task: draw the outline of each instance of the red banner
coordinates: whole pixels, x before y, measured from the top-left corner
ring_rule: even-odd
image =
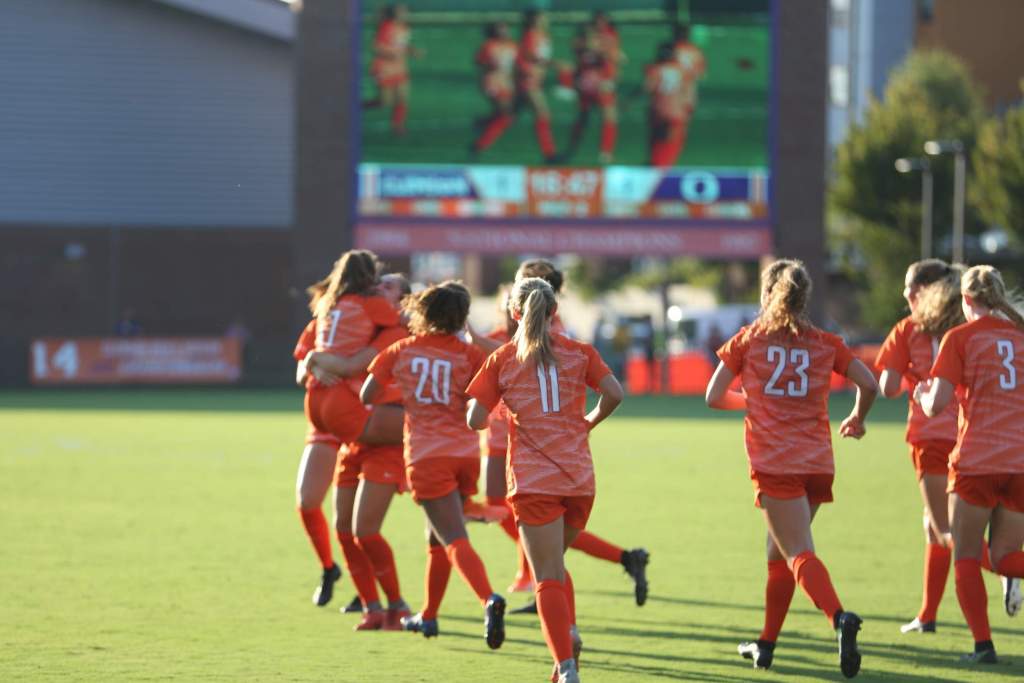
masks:
[[[241,377],[241,343],[237,338],[50,338],[34,340],[30,347],[30,376],[33,384],[40,385],[140,383],[145,384],[232,383]]]

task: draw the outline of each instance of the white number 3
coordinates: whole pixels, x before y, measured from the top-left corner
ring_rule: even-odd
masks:
[[[1014,357],[1014,348],[1013,343],[1009,340],[996,340],[997,352],[1000,356],[1004,356],[1002,363],[1008,373],[999,375],[999,383],[1001,388],[1005,390],[1014,390],[1017,386],[1017,379],[1016,370],[1013,365]]]
[[[767,356],[769,363],[776,362],[776,366],[764,390],[765,394],[775,396],[806,397],[808,392],[808,378],[806,371],[809,366],[809,353],[806,349],[794,348],[789,350],[789,362],[797,366],[793,368],[799,379],[799,385],[794,381],[790,380],[784,389],[775,386],[785,369],[787,361],[787,353],[784,347],[772,345],[767,348]]]

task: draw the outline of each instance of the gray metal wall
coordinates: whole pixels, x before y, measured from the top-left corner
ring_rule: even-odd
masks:
[[[0,225],[56,225],[286,228],[292,224],[293,126],[291,45],[146,0],[10,0],[0,4]]]

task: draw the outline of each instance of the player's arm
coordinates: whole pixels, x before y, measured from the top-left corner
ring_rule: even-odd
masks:
[[[469,401],[467,409],[467,424],[470,428],[478,431],[486,429],[488,425],[490,411],[481,402],[474,398]]]
[[[914,398],[921,406],[924,413],[930,418],[942,413],[953,399],[955,394],[955,386],[947,380],[940,377],[934,377],[919,383],[915,391]]]
[[[841,423],[840,430],[841,436],[859,439],[866,433],[864,422],[877,396],[879,389],[878,384],[873,374],[863,362],[858,359],[853,359],[847,368],[846,377],[853,382],[856,387],[856,395],[854,408],[850,415]]]
[[[360,401],[365,405],[371,405],[381,390],[382,386],[371,373],[367,377],[360,390]]]
[[[467,322],[466,329],[470,342],[482,350],[486,354],[492,353],[503,345],[503,343],[488,336],[479,333],[472,325]]]
[[[887,398],[897,398],[903,391],[903,379],[902,374],[895,370],[886,368],[882,371],[879,382],[882,395]]]
[[[372,347],[367,347],[350,356],[343,356],[323,351],[312,351],[305,357],[305,362],[310,372],[317,370],[322,370],[341,377],[349,377],[360,374],[364,371],[379,351]]]
[[[623,388],[613,374],[609,373],[598,383],[599,398],[597,404],[584,418],[591,430],[610,415],[622,402],[624,395]]]
[[[735,377],[734,373],[724,362],[720,362],[707,386],[705,397],[706,403],[710,408],[720,410],[746,410],[747,406],[746,397],[742,392],[734,391],[729,389]]]

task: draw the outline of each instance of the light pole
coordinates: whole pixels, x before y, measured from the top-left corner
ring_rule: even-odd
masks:
[[[952,262],[957,263],[964,263],[964,216],[966,169],[966,158],[963,142],[957,139],[950,140],[929,140],[924,145],[924,150],[928,155],[935,156],[946,153],[954,153],[954,186],[953,209],[953,231]]]
[[[895,169],[902,174],[920,169],[922,177],[921,222],[921,259],[932,258],[933,226],[932,212],[933,208],[933,178],[928,157],[917,157],[915,158],[900,158],[895,161]]]

